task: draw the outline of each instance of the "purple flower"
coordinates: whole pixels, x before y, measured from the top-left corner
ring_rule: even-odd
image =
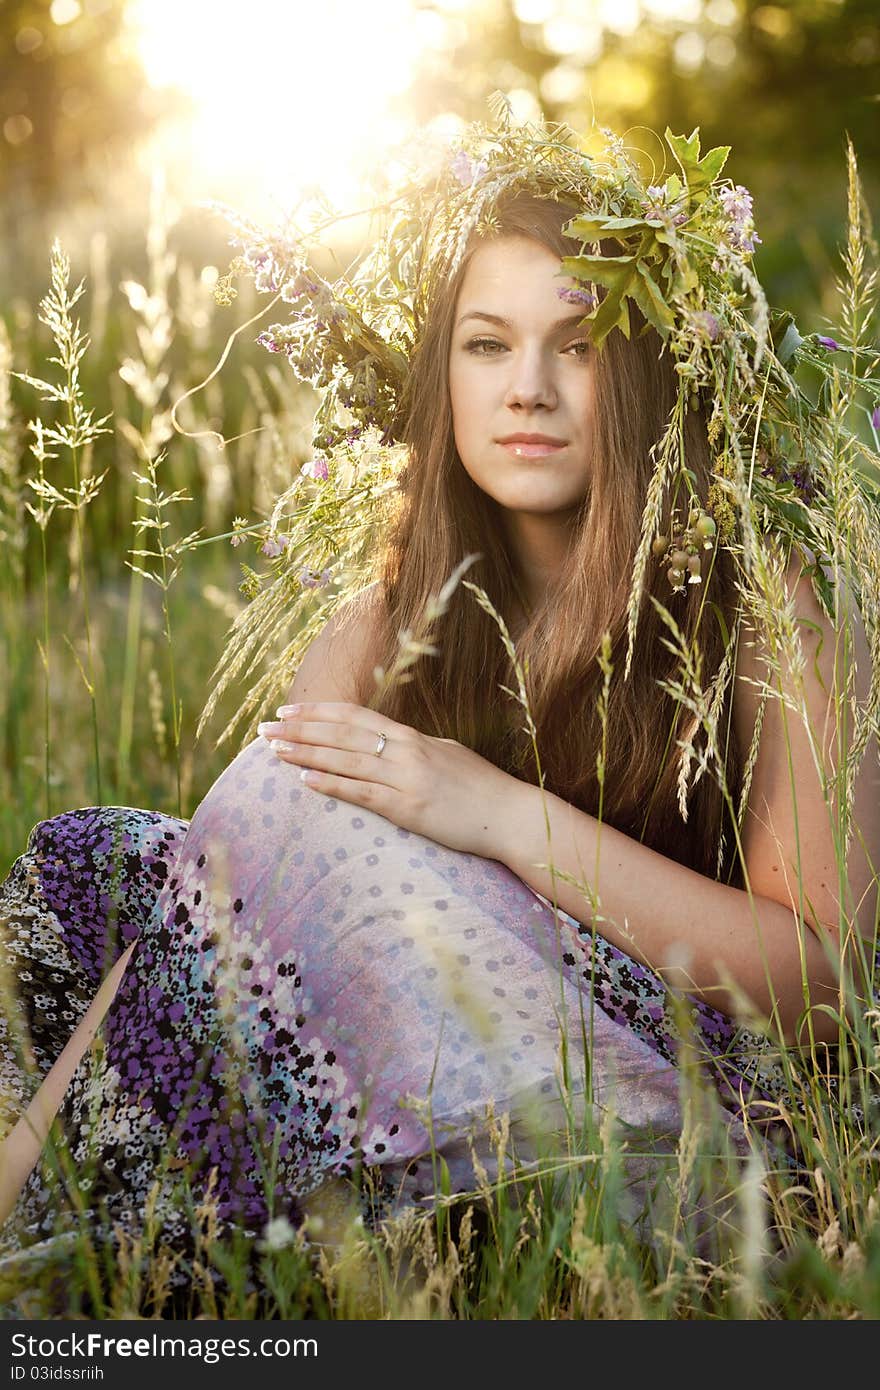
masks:
[[[283,285],[281,292],[282,299],[286,302],[293,303],[303,297],[317,294],[321,288],[319,283],[309,279],[305,273],[300,273]]]
[[[752,215],[753,205],[752,195],[744,185],[736,185],[731,188],[722,188],[719,196],[726,212],[731,219],[737,221],[743,221]]]
[[[312,589],[319,587],[324,587],[329,581],[331,577],[331,568],[326,568],[319,574],[314,570],[310,568],[303,568],[296,576],[300,584],[304,588]]]
[[[271,558],[275,558],[280,555],[289,543],[289,537],[282,534],[275,534],[266,538],[261,548],[262,553],[263,553]]]
[[[875,407],[870,416],[871,423],[874,430],[880,430],[880,404],[875,406]]]
[[[590,308],[594,307],[597,302],[597,297],[592,293],[584,289],[568,287],[562,287],[557,290],[557,294],[559,298],[567,303],[578,305],[582,305]]]
[[[720,331],[720,326],[716,317],[710,311],[700,311],[695,316],[698,327],[703,331],[710,342],[715,342],[718,338]]]
[[[326,460],[320,458],[316,458],[302,465],[300,472],[301,474],[319,480],[326,480],[329,476],[329,470]]]
[[[677,226],[681,225],[689,220],[689,214],[682,209],[680,202],[676,202],[671,204],[667,202],[667,191],[664,186],[650,185],[646,190],[647,197],[643,199],[641,205],[647,219],[653,221],[658,221],[668,226]]]
[[[662,186],[651,185],[646,189],[647,197],[642,202],[642,207],[647,217],[653,220],[665,220],[668,210],[666,203],[666,189]]]
[[[748,189],[742,185],[737,185],[732,188],[721,188],[719,195],[723,208],[731,223],[728,239],[733,249],[749,253],[753,252],[756,246],[762,242],[755,232],[753,217],[753,199]]]
[[[488,166],[484,160],[474,161],[463,149],[459,149],[451,162],[450,168],[452,173],[464,187],[471,187],[487,170]]]
[[[233,519],[233,534],[230,540],[231,546],[235,548],[243,544],[248,539],[247,534],[244,529],[247,525],[247,517],[235,516]]]
[[[255,287],[261,292],[275,292],[279,286],[279,270],[271,254],[267,251],[247,251],[244,258],[253,271]]]
[[[791,472],[790,479],[803,500],[809,503],[812,499],[815,491],[804,463],[799,463]]]
[[[271,352],[281,352],[287,350],[287,346],[278,342],[278,341],[270,331],[264,331],[259,334],[256,340],[257,343]]]
[[[834,338],[824,335],[816,335],[816,340],[819,345],[828,351],[836,351],[840,350],[840,345]]]

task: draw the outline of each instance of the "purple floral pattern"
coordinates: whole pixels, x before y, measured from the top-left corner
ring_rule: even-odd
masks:
[[[0,1026],[0,1132],[7,1132],[60,1052],[109,966],[131,940],[138,943],[95,1046],[82,1058],[60,1109],[62,1144],[79,1174],[88,1173],[93,1212],[101,1210],[100,1232],[139,1230],[151,1200],[160,1237],[185,1253],[192,1248],[192,1225],[178,1198],[183,1173],[196,1196],[212,1191],[220,1229],[260,1236],[271,1219],[300,1220],[301,1200],[328,1179],[372,1178],[365,1220],[432,1199],[431,1146],[446,1158],[454,1191],[474,1186],[473,1149],[490,1169],[492,1148],[485,1140],[486,1106],[509,1111],[519,1155],[527,1162],[560,1119],[560,1058],[566,1042],[568,1099],[600,1113],[613,1108],[619,1127],[671,1151],[681,1127],[677,1056],[681,1015],[656,975],[548,903],[501,864],[440,846],[369,812],[311,791],[258,740],[246,747],[214,785],[188,825],[162,814],[126,808],[88,808],[39,823],[0,891],[0,953],[6,977],[17,980],[18,1005]],[[685,1000],[693,1038],[725,1101],[764,1100],[782,1084],[765,1045],[709,1005]],[[77,1215],[44,1152],[0,1236],[0,1254],[48,1241]],[[737,1147],[743,1136],[730,1105],[730,1132]]]

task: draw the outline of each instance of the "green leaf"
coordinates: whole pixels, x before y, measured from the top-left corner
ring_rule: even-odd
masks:
[[[771,338],[777,356],[782,365],[787,365],[792,359],[804,340],[798,330],[794,319],[790,313],[784,312],[774,316],[771,325]]]
[[[699,160],[700,144],[699,127],[695,128],[689,137],[673,135],[668,125],[665,132],[666,140],[684,173],[686,178],[688,167],[697,164]]]
[[[642,262],[638,262],[638,274],[632,287],[632,296],[646,319],[666,338],[674,326],[674,317],[659,288],[651,275],[648,267]]]
[[[594,313],[591,321],[592,325],[590,333],[591,339],[597,349],[601,349],[606,338],[615,328],[619,328],[626,338],[630,338],[630,320],[627,300],[623,291],[609,291]]]
[[[565,235],[586,242],[595,242],[620,231],[631,231],[636,228],[644,228],[645,220],[641,218],[632,218],[597,216],[583,216],[572,219],[563,230]]]
[[[714,147],[700,160],[700,149],[699,126],[695,129],[689,137],[675,136],[667,126],[665,133],[665,137],[683,173],[689,194],[697,201],[702,199],[723,168],[730,153],[730,146]]]
[[[668,178],[666,182],[667,195],[671,202],[677,200],[684,190],[684,187],[677,174],[673,173]]]
[[[563,257],[561,264],[564,273],[582,281],[592,281],[613,289],[624,283],[635,273],[636,259],[634,255],[615,257],[589,256]]]
[[[787,365],[803,342],[803,339],[793,321],[788,327],[778,348],[777,355],[782,365]]]
[[[699,168],[705,187],[709,186],[721,172],[725,165],[731,150],[731,146],[722,146],[711,149],[699,163]],[[694,184],[689,180],[689,186],[692,192],[694,191]]]
[[[672,283],[672,293],[677,296],[683,296],[696,289],[699,283],[699,277],[696,271],[689,261],[685,261],[677,266],[674,273]]]

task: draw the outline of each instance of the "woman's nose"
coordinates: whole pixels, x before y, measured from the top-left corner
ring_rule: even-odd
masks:
[[[511,355],[511,368],[505,396],[505,404],[510,407],[518,407],[531,410],[539,406],[553,409],[557,403],[556,389],[549,363],[541,352],[525,350]]]

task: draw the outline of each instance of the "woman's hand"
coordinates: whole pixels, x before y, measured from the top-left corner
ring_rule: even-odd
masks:
[[[277,723],[260,724],[258,732],[266,738],[280,760],[301,768],[302,781],[319,792],[375,811],[393,823],[457,850],[492,858],[498,824],[519,781],[455,740],[431,737],[359,705],[348,703],[304,703],[279,708]],[[376,753],[382,733],[387,738],[381,754]]]

